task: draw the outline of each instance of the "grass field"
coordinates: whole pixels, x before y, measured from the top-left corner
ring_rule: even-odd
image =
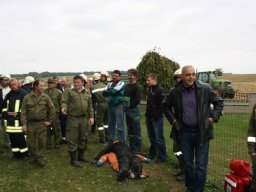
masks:
[[[116,178],[117,174],[113,171],[109,165],[107,164],[99,168],[86,162],[82,168],[76,168],[69,165],[69,158],[66,146],[62,145],[60,150],[47,150],[47,155],[48,164],[46,168],[42,169],[29,164],[28,162],[20,161],[11,159],[11,152],[2,147],[0,149],[0,160],[1,168],[0,191],[25,191],[29,192],[36,191],[84,191],[88,192],[113,191],[139,191],[144,192],[157,191],[161,191],[165,192],[170,191],[184,191],[184,187],[183,183],[176,182],[174,177],[170,176],[176,166],[176,161],[170,160],[166,163],[161,165],[153,163],[151,164],[143,164],[145,171],[149,174],[148,178],[140,180],[130,180],[124,183],[120,183],[116,182]],[[92,159],[104,146],[98,143],[98,134],[89,134],[89,143],[87,153],[87,158]],[[147,152],[149,144],[148,142],[144,125],[142,125],[143,139],[143,153]],[[168,149],[168,154],[171,155],[171,141],[167,136],[170,130],[170,126],[166,126],[166,138]]]
[[[211,144],[209,158],[208,174],[208,178],[211,184],[213,184],[222,187],[224,174],[230,172],[229,167],[229,163],[232,159],[237,158],[245,159],[246,160],[250,160],[248,153],[247,145],[246,140],[247,142],[247,134],[249,119],[249,114],[224,114],[221,118],[218,124],[215,124],[214,130],[215,135],[215,139],[211,141],[210,146]]]
[[[165,121],[165,134],[166,142],[169,158],[167,163],[161,165],[153,163],[149,164],[143,164],[146,171],[149,175],[149,178],[138,180],[130,180],[124,183],[120,183],[116,182],[116,174],[107,163],[99,168],[87,163],[81,168],[75,168],[69,165],[69,159],[66,146],[62,145],[61,149],[57,150],[47,150],[46,157],[47,155],[48,164],[46,168],[42,169],[29,164],[28,162],[20,161],[11,159],[11,151],[1,147],[0,150],[0,164],[1,168],[0,191],[21,191],[32,192],[36,191],[40,192],[59,191],[74,191],[97,192],[107,191],[114,192],[118,191],[123,192],[135,191],[146,192],[152,192],[156,191],[163,192],[180,192],[185,191],[183,183],[177,182],[171,174],[177,166],[177,162],[172,153],[172,141],[169,137],[170,128],[169,124]],[[220,121],[215,127],[215,139],[211,142],[210,147],[208,174],[208,180],[205,192],[221,191],[224,180],[224,174],[229,172],[228,165],[229,161],[237,157],[248,159],[246,141],[246,134],[248,123],[248,115],[232,114],[225,114]],[[98,134],[89,134],[89,143],[87,153],[87,158],[92,159],[104,146],[98,143]],[[147,152],[149,145],[146,133],[145,121],[142,117],[143,153]],[[212,188],[212,186],[217,187],[217,189]]]

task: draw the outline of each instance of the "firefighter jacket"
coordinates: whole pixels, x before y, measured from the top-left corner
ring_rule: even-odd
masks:
[[[116,106],[123,103],[124,88],[124,84],[125,85],[123,81],[120,81],[116,82],[111,82],[107,84],[107,90],[103,91],[103,95],[106,97],[108,97],[108,102],[109,106]]]
[[[59,89],[55,88],[50,89],[48,88],[44,90],[44,93],[49,96],[55,107],[56,112],[60,112],[61,110],[61,103],[62,93]]]
[[[254,153],[256,152],[256,103],[253,108],[249,122],[248,134],[247,141],[248,146],[249,154]]]
[[[17,90],[12,90],[7,94],[3,103],[2,117],[4,121],[4,126],[6,130],[7,133],[21,133],[22,131],[22,125],[20,121],[20,112],[21,106],[23,99],[26,94],[25,90],[19,89]],[[10,114],[10,112],[14,112],[16,114]]]
[[[23,125],[27,125],[28,122],[39,122],[48,121],[52,123],[55,120],[56,116],[56,111],[54,106],[51,100],[45,93],[41,93],[40,95],[36,96],[33,90],[31,92],[27,94],[24,98],[22,103],[21,114],[21,120],[23,124]]]
[[[95,91],[96,92],[91,95],[93,95],[93,99],[95,103],[107,103],[107,100],[103,95],[102,91],[97,92],[97,89],[105,88],[106,86],[106,85],[100,82],[96,82],[98,83],[93,84],[91,88],[91,89]]]
[[[211,124],[208,119],[210,116],[217,123],[222,113],[224,104],[223,99],[214,92],[207,84],[203,84],[196,80],[194,83],[196,95],[197,108],[199,120],[199,124],[201,143],[207,142],[213,138],[213,128]],[[169,122],[173,125],[173,129],[176,129],[179,134],[182,128],[183,130],[182,112],[183,114],[182,105],[182,80],[175,88],[171,89],[170,93],[166,96],[164,105],[165,111],[165,115]],[[210,104],[213,104],[213,108],[211,108]],[[173,124],[174,119],[177,121]]]
[[[93,118],[93,112],[91,96],[90,90],[84,89],[83,88],[80,92],[75,90],[76,89],[67,89],[63,92],[62,99],[62,103],[61,107],[63,108],[63,107],[67,109],[67,113],[68,115],[77,117],[82,116],[89,116],[89,118]]]

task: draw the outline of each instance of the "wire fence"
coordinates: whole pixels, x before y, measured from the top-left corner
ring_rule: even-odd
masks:
[[[229,113],[223,115],[218,123],[214,127],[215,138],[210,142],[210,148],[208,166],[208,180],[207,184],[213,186],[218,191],[222,191],[224,182],[224,175],[230,172],[229,166],[229,162],[233,159],[237,158],[246,160],[250,161],[250,158],[248,154],[247,143],[246,144],[247,138],[247,133],[250,115],[250,114]]]

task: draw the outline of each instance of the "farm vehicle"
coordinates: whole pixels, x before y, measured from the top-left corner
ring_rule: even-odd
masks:
[[[214,71],[207,71],[205,72],[197,72],[197,79],[202,82],[205,83],[209,84],[216,93],[223,98],[227,98],[231,99],[234,98],[235,94],[235,90],[234,89],[231,85],[231,81],[229,80],[217,79]]]

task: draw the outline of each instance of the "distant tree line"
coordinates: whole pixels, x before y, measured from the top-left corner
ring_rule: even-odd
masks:
[[[23,79],[27,76],[32,76],[36,78],[50,78],[55,76],[59,77],[60,76],[73,76],[78,75],[82,73],[88,76],[92,75],[97,71],[93,71],[77,72],[51,72],[45,71],[47,72],[40,72],[42,73],[35,72],[31,72],[23,74],[11,74],[11,76],[16,78],[19,79]],[[128,72],[126,71],[121,71],[122,74],[126,74]]]

